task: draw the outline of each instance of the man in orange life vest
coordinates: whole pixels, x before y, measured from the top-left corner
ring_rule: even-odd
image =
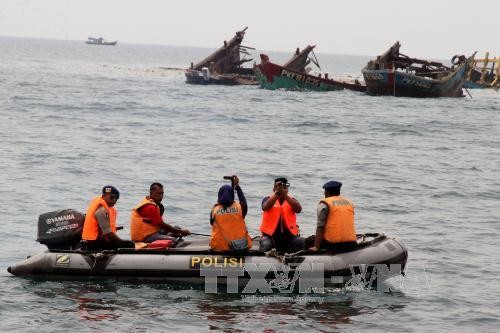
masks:
[[[210,242],[210,248],[215,251],[234,252],[242,252],[250,249],[252,245],[252,241],[248,233],[244,219],[248,210],[246,199],[242,190],[239,184],[239,178],[234,174],[231,178],[232,185],[224,185],[219,189],[217,202],[211,210],[210,219],[210,223],[212,226],[212,232]],[[234,191],[236,190],[238,196],[239,202],[234,201]]]
[[[131,239],[136,242],[145,242],[150,243],[156,240],[175,240],[178,235],[186,236],[190,234],[189,230],[175,227],[165,223],[162,216],[164,211],[164,207],[161,203],[164,195],[163,185],[159,183],[153,183],[150,187],[150,194],[141,200],[141,202],[133,208],[131,215]]]
[[[301,212],[302,208],[300,203],[294,198],[288,194],[289,184],[286,178],[276,178],[274,183],[273,192],[270,196],[265,197],[262,202],[262,208],[263,212],[262,221],[260,228],[262,235],[259,248],[259,251],[266,252],[275,247],[277,251],[284,252],[292,252],[304,249],[304,240],[299,234],[299,229],[296,222],[296,214]]]
[[[352,201],[340,195],[340,190],[342,183],[332,180],[323,185],[325,198],[320,201],[317,208],[317,225],[316,234],[314,238],[314,246],[308,249],[311,251],[317,251],[320,249],[338,249],[355,245],[356,239],[356,234],[354,222],[354,205]]]
[[[114,207],[119,197],[119,191],[113,186],[108,185],[103,187],[101,196],[95,197],[89,205],[85,218],[82,235],[83,248],[89,250],[108,250],[120,248],[134,248],[135,244],[131,241],[123,240],[116,235],[116,223],[117,213]]]

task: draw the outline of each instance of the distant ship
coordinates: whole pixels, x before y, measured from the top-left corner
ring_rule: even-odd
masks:
[[[88,37],[88,40],[84,43],[95,45],[102,45],[115,46],[117,43],[117,41],[109,42],[105,40],[105,39],[101,37],[97,38],[92,37]]]

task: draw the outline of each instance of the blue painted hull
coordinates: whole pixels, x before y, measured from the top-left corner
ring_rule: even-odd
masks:
[[[213,75],[209,77],[205,78],[201,71],[190,70],[185,71],[186,83],[190,84],[205,85],[257,85],[257,83],[253,77],[247,75],[229,74],[223,74]]]
[[[464,88],[471,89],[481,89],[488,88],[488,86],[484,85],[478,83],[473,81],[467,80],[464,84]]]
[[[440,80],[417,76],[410,73],[406,73],[401,71],[395,71],[391,69],[384,69],[372,70],[365,67],[362,71],[367,87],[367,93],[371,95],[389,95],[399,97],[463,97],[462,89],[465,81],[468,64],[464,63],[444,78]]]

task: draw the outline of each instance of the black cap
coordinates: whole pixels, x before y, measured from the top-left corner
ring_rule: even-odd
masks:
[[[323,187],[326,190],[340,190],[342,183],[334,180],[331,180],[324,184]]]
[[[275,183],[280,182],[284,183],[282,184],[286,184],[288,183],[287,178],[283,177],[278,177],[280,178],[276,178],[274,181]]]
[[[111,194],[115,194],[118,199],[120,194],[119,192],[115,187],[111,185],[107,185],[102,188],[102,193],[103,195],[108,193]]]

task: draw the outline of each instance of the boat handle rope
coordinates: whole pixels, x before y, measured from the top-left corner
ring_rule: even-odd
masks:
[[[297,256],[306,252],[305,250],[300,250],[296,252],[292,253],[284,253],[282,256],[277,253],[275,248],[274,248],[269,251],[265,252],[265,256],[273,257],[279,260],[282,264],[286,264],[290,261]]]
[[[92,263],[90,266],[92,271],[93,270],[94,270],[96,265],[98,261],[105,260],[110,256],[113,252],[104,251],[96,253],[95,255],[88,252],[83,252],[83,251],[79,253],[90,258]]]

